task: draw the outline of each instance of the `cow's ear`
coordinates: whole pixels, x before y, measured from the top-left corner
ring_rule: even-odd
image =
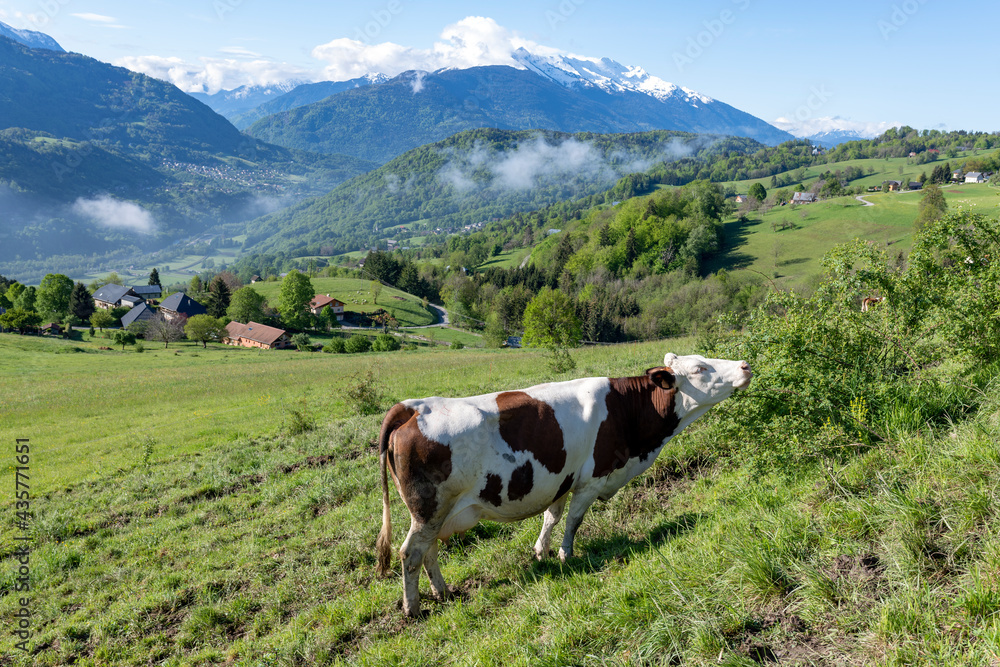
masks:
[[[653,384],[663,389],[673,389],[676,385],[676,378],[670,367],[658,367],[649,369],[645,372],[647,376]]]

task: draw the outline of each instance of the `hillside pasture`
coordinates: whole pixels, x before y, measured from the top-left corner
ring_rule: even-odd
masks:
[[[345,311],[357,313],[373,312],[381,308],[393,313],[402,326],[419,326],[433,324],[436,320],[434,313],[424,308],[420,299],[391,287],[383,286],[377,305],[371,290],[371,279],[345,278],[313,277],[311,281],[317,294],[327,294],[345,303]],[[272,307],[278,306],[281,285],[280,281],[254,283],[251,287],[266,298]]]

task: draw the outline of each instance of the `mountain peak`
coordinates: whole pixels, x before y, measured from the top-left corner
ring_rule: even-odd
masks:
[[[50,36],[40,32],[14,28],[6,23],[0,22],[0,36],[5,37],[30,48],[37,48],[60,52],[66,51]]]
[[[682,100],[696,107],[700,104],[712,104],[714,100],[691,89],[674,84],[649,74],[641,67],[623,65],[610,58],[596,58],[568,55],[540,55],[532,53],[520,46],[510,55],[518,68],[526,69],[566,87],[595,87],[611,93],[630,91],[642,93],[663,101],[670,99]]]

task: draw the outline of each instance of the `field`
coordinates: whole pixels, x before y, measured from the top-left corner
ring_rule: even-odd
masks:
[[[371,290],[372,281],[358,278],[339,278],[315,277],[311,280],[317,294],[327,294],[345,303],[345,312],[371,312],[383,308],[396,316],[402,326],[421,326],[435,323],[436,318],[432,311],[425,310],[420,299],[390,287],[383,287],[376,305]],[[270,305],[277,307],[281,284],[278,280],[274,282],[259,282],[252,285],[253,289],[267,298]]]
[[[775,207],[763,215],[750,213],[748,222],[743,223],[733,220],[724,223],[725,242],[724,251],[706,264],[710,273],[724,268],[730,271],[751,270],[779,279],[780,286],[800,284],[820,273],[822,256],[836,245],[858,238],[885,245],[892,251],[908,252],[912,241],[913,226],[922,192],[913,192],[868,194],[863,197],[874,206],[865,206],[853,197],[839,197],[807,205]],[[1000,190],[984,184],[949,186],[942,189],[950,209],[969,208],[990,214],[1000,205]],[[792,228],[780,229],[782,223],[790,224]]]
[[[279,353],[183,344],[142,353],[97,351],[98,342],[64,341],[0,334],[0,441],[30,438],[33,510],[31,654],[19,653],[9,632],[0,637],[0,652],[10,664],[60,665],[231,664],[235,665],[380,664],[583,665],[924,664],[987,665],[1000,647],[1000,524],[995,510],[1000,410],[994,390],[975,418],[946,428],[899,433],[884,445],[847,458],[833,467],[793,475],[718,462],[697,427],[671,443],[654,467],[607,502],[592,506],[577,537],[577,559],[536,563],[529,554],[541,520],[513,524],[484,523],[442,549],[442,571],[457,595],[445,603],[425,600],[428,617],[410,622],[399,612],[399,564],[387,580],[374,577],[374,542],[381,516],[375,449],[379,416],[358,416],[341,394],[371,367],[388,404],[399,398],[430,395],[464,395],[522,387],[550,379],[542,353],[531,350],[435,350],[377,355]],[[690,352],[692,339],[576,350],[577,376],[634,374],[657,363],[665,351]],[[15,580],[13,498],[5,491],[1,590],[10,594]],[[394,545],[398,548],[407,525],[405,509],[392,491]],[[14,627],[15,595],[0,599],[4,627]]]

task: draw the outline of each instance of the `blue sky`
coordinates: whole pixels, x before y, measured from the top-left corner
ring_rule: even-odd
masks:
[[[250,82],[269,83],[293,77],[313,80],[347,78],[369,68],[394,74],[403,69],[500,63],[513,46],[594,57],[608,57],[738,107],[772,123],[780,118],[807,129],[832,124],[904,123],[917,127],[999,131],[997,81],[989,36],[1000,16],[997,4],[919,0],[819,3],[716,0],[700,3],[667,1],[622,3],[603,0],[419,2],[412,0],[361,0],[323,3],[288,0],[279,4],[253,0],[198,0],[131,2],[116,0],[0,0],[0,19],[14,27],[40,30],[56,38],[64,48],[170,80],[187,90],[229,88]]]

